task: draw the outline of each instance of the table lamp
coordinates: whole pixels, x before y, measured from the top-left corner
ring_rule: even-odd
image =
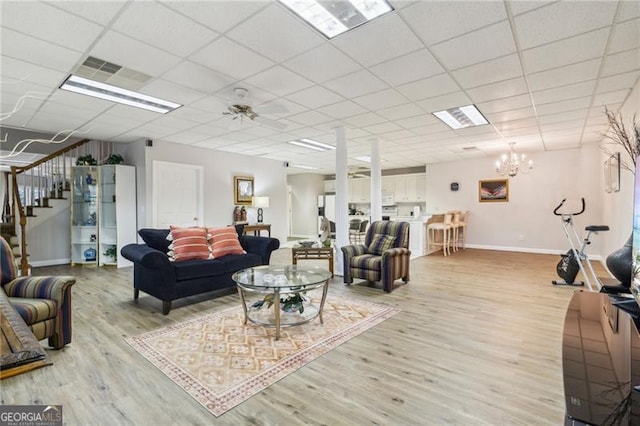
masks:
[[[267,196],[256,196],[252,197],[252,205],[253,207],[257,207],[257,222],[262,224],[263,220],[263,208],[268,208],[269,206],[269,197]]]

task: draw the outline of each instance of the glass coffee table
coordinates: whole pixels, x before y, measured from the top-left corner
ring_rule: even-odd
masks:
[[[244,313],[244,324],[248,321],[258,324],[275,327],[276,341],[280,336],[280,327],[285,326],[291,326],[306,323],[317,317],[323,324],[322,311],[326,298],[329,282],[332,276],[329,270],[318,267],[300,267],[296,265],[266,265],[241,270],[233,274],[232,279],[236,282]],[[306,296],[306,291],[322,288],[322,294],[319,306],[314,304],[312,299]],[[246,298],[249,293],[263,294],[263,298],[253,302],[248,302]]]

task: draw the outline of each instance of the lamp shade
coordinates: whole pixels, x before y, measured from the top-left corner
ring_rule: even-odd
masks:
[[[269,197],[267,196],[255,196],[253,197],[252,198],[252,206],[254,207],[261,208],[265,208],[269,207]]]

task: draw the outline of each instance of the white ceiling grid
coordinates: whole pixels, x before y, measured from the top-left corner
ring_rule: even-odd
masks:
[[[148,138],[319,167],[318,173],[335,172],[335,152],[313,152],[287,144],[289,140],[306,137],[335,144],[335,126],[346,126],[350,164],[363,165],[353,157],[370,154],[370,141],[380,140],[384,169],[487,156],[492,159],[506,150],[508,141],[516,141],[516,150],[527,152],[573,148],[600,141],[606,128],[604,107],[615,110],[621,107],[640,76],[640,1],[393,1],[396,11],[328,41],[275,0],[256,1],[136,2],[0,1],[1,47],[0,75],[2,112],[10,111],[19,97],[28,91],[42,92],[49,99],[28,101],[22,109],[1,124],[54,133],[64,129],[84,130],[88,137],[127,142]],[[182,108],[164,116],[60,90],[58,85],[90,55],[152,76],[140,92],[184,104]],[[283,132],[245,119],[239,129],[231,129],[231,118],[221,115],[234,100],[233,87],[245,87],[250,91],[246,101],[257,110],[266,105],[283,107],[287,112],[262,115],[287,126]],[[454,132],[432,116],[431,112],[474,102],[492,124]]]

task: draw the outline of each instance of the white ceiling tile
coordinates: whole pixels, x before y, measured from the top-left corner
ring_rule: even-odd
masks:
[[[330,121],[333,121],[333,118],[319,112],[315,111],[308,111],[287,117],[289,121],[290,120],[305,125],[312,126]]]
[[[387,85],[367,70],[363,70],[329,81],[323,85],[347,98],[351,98],[378,91],[387,88]]]
[[[52,94],[49,100],[58,104],[74,106],[87,111],[91,111],[95,115],[116,105],[112,102],[90,96],[80,94],[63,90],[55,90]]]
[[[264,70],[272,66],[273,62],[263,56],[256,53],[225,37],[216,40],[198,52],[191,56],[191,60],[195,62],[236,78],[240,80]]]
[[[397,91],[393,89],[386,89],[381,91],[354,98],[353,101],[364,107],[374,111],[399,105],[406,103],[407,99]]]
[[[62,9],[73,14],[77,15],[101,25],[107,25],[113,18],[128,2],[125,0],[98,1],[92,2],[82,1],[66,0],[64,1],[58,1],[49,4],[57,8]]]
[[[461,91],[456,92],[419,101],[417,103],[425,112],[433,112],[456,107],[468,105],[472,103],[465,93]]]
[[[557,0],[541,1],[537,1],[520,0],[516,1],[510,1],[509,6],[511,9],[513,15],[516,15],[524,13],[534,9],[536,9],[546,5],[552,3]]]
[[[27,82],[32,81],[36,82],[44,87],[56,87],[61,84],[63,80],[67,77],[66,73],[54,70],[16,59],[11,58],[4,55],[0,57],[0,76],[2,76],[2,85],[9,85],[18,80],[23,80]]]
[[[431,114],[424,112],[412,117],[408,117],[399,119],[393,119],[394,122],[402,127],[409,129],[412,129],[416,127],[421,127],[439,123],[439,120]]]
[[[640,69],[640,48],[627,51],[606,56],[604,65],[601,74],[603,76],[609,76]]]
[[[344,121],[350,125],[356,127],[364,127],[380,123],[387,121],[380,116],[374,113],[366,113],[346,118]]]
[[[563,122],[576,120],[580,120],[584,121],[587,116],[589,109],[577,109],[579,110],[566,111],[568,112],[553,113],[546,115],[538,115],[538,121],[541,125],[543,124],[547,125],[548,124]]]
[[[332,117],[341,119],[346,117],[350,117],[356,115],[361,114],[367,111],[359,105],[349,99],[344,101],[340,102],[320,108],[318,108],[318,111]]]
[[[431,45],[502,20],[507,17],[503,2],[456,1],[454,2],[420,1],[398,12],[401,17],[408,23],[425,44]]]
[[[610,25],[616,10],[616,2],[611,1],[600,1],[586,2],[570,1],[568,2],[556,2],[549,5],[515,17],[515,27],[519,40],[521,49],[526,49],[576,35]]]
[[[571,130],[575,131],[578,130],[582,130],[584,123],[584,119],[580,120],[576,120],[564,121],[556,123],[550,124],[541,124],[540,129],[543,135],[549,132],[557,131],[562,130]],[[586,109],[585,111],[584,111],[586,116]]]
[[[495,123],[495,128],[502,132],[508,130],[528,128],[537,128],[538,124],[536,118],[523,118],[525,119],[520,119],[508,121],[507,122]]]
[[[406,54],[425,47],[397,14],[391,13],[378,18],[343,34],[333,40],[333,44],[338,48],[366,67]]]
[[[68,74],[73,69],[75,65],[81,59],[81,54],[75,51],[46,42],[14,31],[6,28],[2,28],[0,33],[2,41],[2,55],[10,57],[63,72]]]
[[[527,86],[523,77],[516,77],[518,78],[511,79],[469,89],[465,91],[473,101],[475,103],[483,102],[491,100],[509,97],[522,94],[527,92]]]
[[[153,76],[159,76],[179,62],[180,58],[149,45],[138,41],[124,35],[114,32],[108,32],[104,37],[99,40],[90,52],[92,56]],[[123,49],[122,46],[127,46],[127,49]]]
[[[604,53],[610,31],[609,28],[599,30],[551,43],[524,51],[522,55],[527,72],[532,73],[544,70],[587,60],[601,57]]]
[[[620,22],[637,17],[640,17],[640,2],[631,0],[632,1],[619,1],[619,10],[616,19],[617,22]]]
[[[157,46],[178,56],[185,57],[204,46],[217,37],[218,33],[195,22],[168,8],[149,2],[132,2],[112,25],[112,29],[144,42]],[[163,22],[163,25],[158,25],[158,22]]]
[[[635,48],[640,47],[640,17],[626,22],[617,24],[616,24],[613,31],[613,36],[609,46],[608,53],[615,53]]]
[[[103,27],[94,23],[42,2],[34,2],[2,1],[2,26],[26,33],[33,37],[48,41],[54,41],[58,45],[81,52],[86,50],[97,36],[103,31]],[[3,40],[3,50],[5,44]]]
[[[542,105],[538,105],[536,109],[538,114],[541,115],[556,113],[562,113],[562,112],[586,108],[590,107],[591,101],[591,96],[586,96],[580,98],[544,104]]]
[[[225,32],[241,22],[245,20],[259,10],[267,6],[268,2],[254,1],[169,1],[163,3],[167,6],[204,25],[218,32]]]
[[[206,67],[187,61],[183,61],[162,75],[162,79],[203,92],[208,93],[215,92],[236,82],[235,79]]]
[[[431,50],[447,69],[453,70],[513,53],[516,51],[509,23],[507,20],[500,22],[432,46]]]
[[[210,122],[211,120],[221,115],[221,111],[206,111],[188,106],[183,106],[169,113],[177,118],[188,120],[197,123],[201,124]]]
[[[344,98],[331,91],[319,86],[314,86],[290,95],[287,98],[287,99],[310,108],[317,108],[336,103],[344,100]]]
[[[632,88],[638,79],[640,75],[640,71],[631,71],[633,72],[624,73],[613,76],[601,78],[598,80],[596,92],[599,93],[608,92],[623,89],[628,89]]]
[[[625,89],[611,92],[601,93],[596,95],[593,100],[593,106],[606,106],[618,104],[624,102],[632,89]]]
[[[401,127],[394,123],[386,121],[382,123],[370,125],[365,128],[367,131],[375,135],[379,135],[400,130],[404,130]]]
[[[488,113],[484,114],[487,119],[490,123],[499,123],[507,121],[517,120],[527,118],[535,117],[535,113],[532,107],[527,107],[525,108],[513,109],[500,112],[492,113]]]
[[[397,89],[408,98],[414,101],[420,100],[458,91],[459,87],[451,77],[447,74],[441,74],[436,76],[424,79],[398,86]]]
[[[452,73],[454,77],[463,88],[470,88],[487,84],[503,80],[506,80],[522,76],[522,71],[518,55],[514,54],[456,70]]]
[[[362,68],[360,65],[330,44],[324,44],[297,56],[285,62],[284,66],[306,77],[315,82],[320,83],[354,72]]]
[[[578,97],[588,96],[592,94],[595,87],[596,80],[591,80],[584,82],[578,83],[559,87],[540,91],[533,92],[533,98],[536,105],[544,104],[553,102],[557,102],[565,99],[580,98]]]
[[[317,32],[305,23],[295,17],[283,6],[279,4],[271,4],[267,9],[262,10],[226,33],[228,37],[278,62],[285,61],[324,42],[324,38]]]
[[[592,80],[596,78],[599,68],[601,59],[596,59],[536,73],[530,74],[528,78],[530,87],[532,91],[537,91],[583,81]]]
[[[306,79],[280,66],[276,66],[274,67],[248,78],[245,81],[254,86],[263,87],[279,96],[284,96],[299,91],[312,85],[313,83]]]
[[[375,110],[379,115],[391,121],[406,118],[411,118],[414,116],[425,116],[425,111],[414,103],[407,103],[405,104],[399,105],[388,108],[381,109]],[[400,123],[395,122],[403,127]]]
[[[191,103],[205,96],[206,92],[194,90],[165,80],[157,79],[152,81],[143,87],[140,92],[145,94],[163,99],[182,104]]]
[[[370,67],[371,71],[380,78],[389,84],[395,86],[436,75],[444,72],[443,68],[433,57],[427,49],[421,49],[417,51],[388,61],[374,66]]]

